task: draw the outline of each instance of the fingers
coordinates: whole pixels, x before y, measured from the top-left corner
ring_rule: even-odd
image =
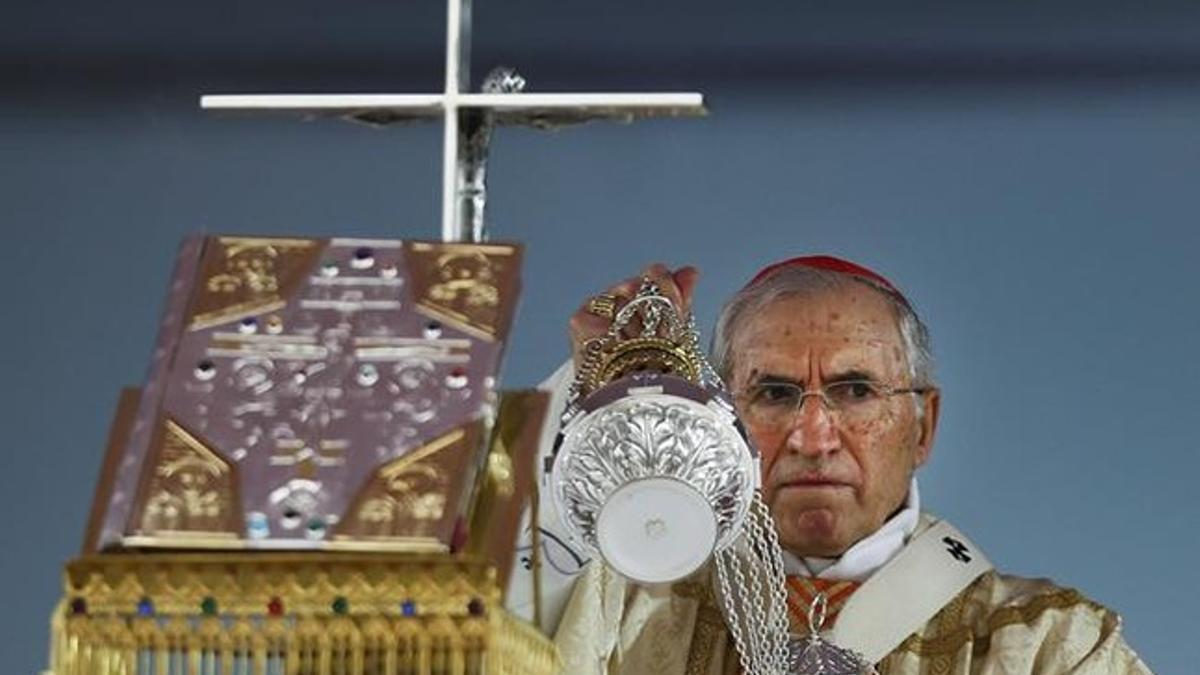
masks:
[[[695,287],[699,277],[699,270],[693,266],[684,266],[672,271],[664,265],[656,263],[646,268],[643,272],[643,277],[649,278],[657,284],[664,295],[669,298],[683,316],[691,311],[692,301]]]
[[[613,319],[598,315],[589,310],[592,297],[588,297],[570,318],[569,327],[573,342],[577,345],[582,342],[605,333]],[[614,313],[626,302],[634,296],[641,282],[640,278],[631,278],[609,287],[601,294],[610,296],[615,300]]]
[[[685,315],[691,310],[692,298],[699,273],[695,267],[685,266],[673,271],[659,262],[646,267],[639,276],[626,279],[608,288],[604,293],[614,298],[615,302],[614,312],[619,311],[622,306],[635,296],[644,279],[648,278],[658,286],[660,290],[679,310],[681,315]],[[587,342],[606,334],[613,320],[609,317],[600,316],[590,311],[591,298],[587,298],[572,316],[569,322],[569,331],[572,343],[572,355],[577,365],[581,363],[583,348]]]
[[[699,270],[693,266],[684,266],[674,272],[672,276],[676,286],[679,290],[681,299],[679,305],[683,313],[690,312],[692,307],[692,301],[694,290],[699,278]]]

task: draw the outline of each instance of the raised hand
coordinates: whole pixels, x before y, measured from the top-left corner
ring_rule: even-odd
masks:
[[[577,369],[582,360],[582,353],[586,343],[607,333],[614,317],[623,305],[634,297],[646,277],[657,284],[663,295],[672,301],[683,317],[690,313],[693,293],[700,272],[693,266],[684,266],[673,271],[660,262],[647,266],[640,275],[626,279],[610,287],[601,294],[588,298],[572,316],[569,322],[569,332],[572,345],[572,356]]]

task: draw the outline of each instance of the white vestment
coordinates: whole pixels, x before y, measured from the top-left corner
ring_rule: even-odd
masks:
[[[1093,674],[1151,673],[1120,635],[1120,616],[1071,589],[1060,587],[1047,580],[1027,579],[999,574],[988,567],[951,588],[944,603],[939,600],[931,616],[879,652],[876,661],[880,675],[931,673],[989,675],[1072,673]],[[738,672],[738,662],[706,573],[675,584],[647,587],[630,584],[595,560],[581,574],[559,625],[556,640],[565,664],[564,672],[573,675],[731,675]],[[926,533],[938,534],[932,541],[943,541],[937,528],[951,528],[925,512],[904,551],[871,575],[886,582],[872,585],[871,578],[851,596],[828,635],[852,640],[857,632],[867,643],[902,612],[894,601],[915,589],[935,595],[943,573],[912,563],[916,557],[903,555]]]

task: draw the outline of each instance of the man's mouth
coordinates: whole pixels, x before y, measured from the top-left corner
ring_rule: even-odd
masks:
[[[844,481],[828,477],[815,476],[811,477],[798,477],[782,481],[777,485],[777,489],[794,488],[851,488],[852,486]]]

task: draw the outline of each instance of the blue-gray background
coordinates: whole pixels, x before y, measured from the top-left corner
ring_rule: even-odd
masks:
[[[535,90],[696,89],[706,92],[713,113],[706,119],[589,126],[552,133],[504,129],[493,146],[491,210],[496,237],[526,242],[525,293],[506,367],[507,385],[528,385],[550,371],[565,354],[564,320],[584,297],[653,260],[697,264],[703,271],[697,311],[707,326],[721,301],[766,261],[805,252],[831,252],[871,264],[904,288],[933,327],[945,404],[934,460],[923,474],[923,503],[964,527],[1003,569],[1075,585],[1124,614],[1128,637],[1153,667],[1164,673],[1194,672],[1199,659],[1196,507],[1199,310],[1195,219],[1200,163],[1200,6],[1195,3],[915,3],[659,1],[507,2],[478,0],[474,72],[502,63],[520,66]],[[6,2],[0,27],[0,222],[3,228],[3,429],[0,669],[32,674],[44,663],[47,620],[59,588],[59,565],[77,551],[118,387],[142,380],[174,247],[193,231],[437,237],[440,130],[432,125],[380,130],[334,122],[306,123],[280,118],[214,118],[197,111],[196,95],[206,92],[434,91],[440,89],[445,8],[438,2],[164,2],[42,3]]]

